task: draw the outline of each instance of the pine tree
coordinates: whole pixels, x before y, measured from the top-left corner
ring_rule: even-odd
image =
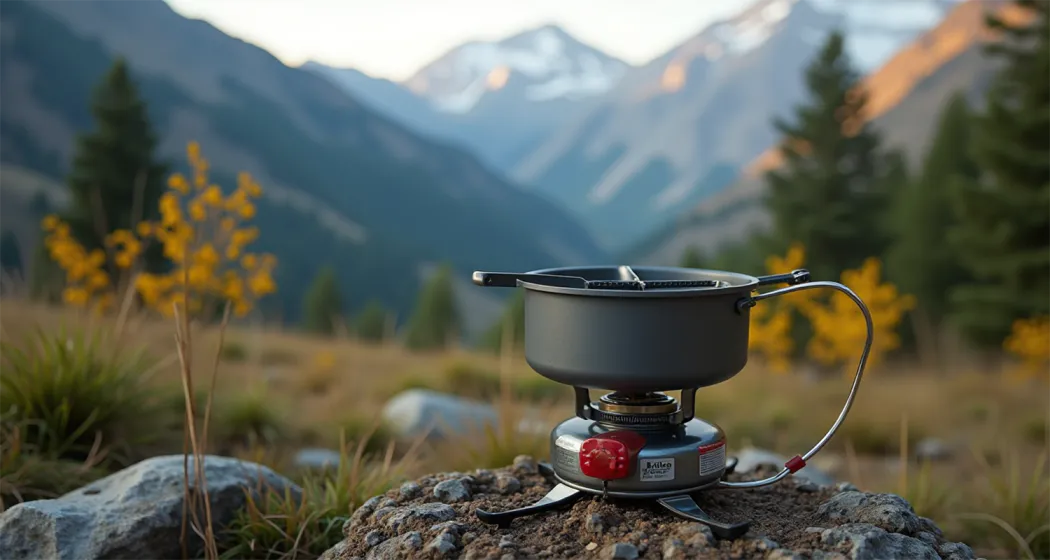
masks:
[[[415,311],[409,321],[405,345],[412,349],[435,349],[445,347],[460,331],[460,322],[452,282],[451,269],[447,266],[442,266],[422,289]]]
[[[355,332],[360,339],[372,342],[378,342],[382,341],[386,333],[387,319],[387,311],[380,302],[373,300],[367,303],[365,307],[357,318],[355,325]]]
[[[679,266],[686,268],[696,268],[701,269],[708,268],[705,258],[697,248],[689,245],[683,253]]]
[[[897,236],[888,258],[888,273],[903,292],[914,295],[918,302],[917,313],[922,328],[929,333],[939,330],[940,324],[949,311],[949,292],[965,278],[965,272],[959,261],[959,256],[944,243],[947,233],[956,223],[951,207],[953,185],[962,180],[975,180],[979,171],[970,151],[970,111],[964,96],[959,93],[950,99],[942,111],[937,128],[924,159],[921,174],[915,183],[901,190],[896,198],[893,215]]]
[[[16,235],[10,230],[4,230],[0,235],[0,268],[5,274],[15,276],[22,276],[24,269],[20,246]]]
[[[1050,313],[1050,219],[1047,209],[1050,204],[1050,25],[1050,4],[1044,1],[1018,0],[1015,5],[1033,17],[1025,24],[1010,24],[994,17],[988,18],[988,26],[1002,33],[1002,40],[988,47],[990,54],[1000,58],[1005,64],[990,86],[983,113],[977,117],[974,135],[974,157],[984,173],[980,180],[963,183],[954,204],[958,226],[952,231],[951,239],[973,280],[953,291],[954,323],[974,342],[980,345],[999,345],[1009,332],[1015,319]]]
[[[145,103],[140,97],[123,59],[117,59],[94,92],[91,109],[96,126],[95,130],[78,138],[76,152],[67,181],[72,196],[70,209],[63,217],[69,224],[74,236],[88,249],[102,247],[102,236],[116,229],[131,229],[137,221],[155,218],[158,212],[158,201],[165,188],[166,166],[157,161],[154,154],[158,141],[150,124]],[[160,270],[164,265],[160,244],[155,243],[145,255],[147,270]]]
[[[794,241],[805,245],[809,267],[816,279],[837,279],[843,269],[858,267],[866,257],[882,255],[889,241],[883,223],[889,200],[886,182],[887,165],[879,149],[880,139],[873,129],[863,122],[866,95],[858,86],[858,75],[851,67],[846,53],[842,33],[831,34],[815,59],[806,70],[804,79],[810,94],[808,103],[796,109],[793,122],[776,119],[773,124],[783,136],[780,149],[786,163],[781,168],[767,173],[768,192],[764,202],[773,219],[775,238],[786,247]]]
[[[339,288],[334,268],[330,266],[324,266],[317,274],[303,301],[303,328],[308,332],[321,335],[331,335],[336,331],[336,326],[343,316],[344,303]]]
[[[513,341],[516,350],[521,350],[524,345],[525,326],[524,322],[525,304],[525,295],[524,290],[515,290],[500,319],[486,331],[482,341],[482,347],[495,352],[501,351],[504,343],[504,328],[513,328]]]

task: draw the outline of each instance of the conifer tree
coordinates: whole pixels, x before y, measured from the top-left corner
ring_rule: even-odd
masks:
[[[23,272],[23,263],[20,246],[16,235],[10,230],[4,230],[0,235],[0,270],[9,275],[21,275]]]
[[[406,345],[412,349],[435,349],[444,347],[451,341],[452,337],[458,335],[461,326],[452,282],[451,269],[447,266],[442,266],[433,276],[422,289],[417,305],[407,327]]]
[[[360,339],[372,342],[377,342],[382,341],[386,333],[387,311],[380,302],[373,300],[367,303],[365,307],[357,318],[355,325],[355,332]]]
[[[791,122],[779,119],[773,122],[783,137],[780,148],[785,161],[781,168],[768,172],[766,178],[769,187],[765,202],[773,220],[774,237],[786,248],[790,243],[799,242],[805,245],[809,267],[816,279],[837,279],[843,269],[858,267],[866,257],[882,255],[889,242],[883,221],[889,203],[886,181],[887,166],[879,150],[880,138],[863,120],[866,95],[859,87],[858,75],[850,65],[841,32],[831,34],[805,73],[804,80],[809,93],[809,101],[797,108]]]
[[[963,183],[955,200],[958,226],[953,230],[951,238],[973,280],[953,291],[954,322],[976,344],[998,346],[1009,333],[1014,319],[1050,314],[1050,219],[1047,209],[1050,204],[1050,31],[1050,2],[1031,0],[1016,0],[1016,6],[1033,17],[1025,24],[1009,23],[994,17],[988,17],[988,25],[1001,33],[1001,40],[988,46],[989,53],[1005,63],[990,87],[983,112],[977,117],[974,135],[974,156],[983,173],[979,180]]]
[[[949,292],[967,277],[957,255],[946,243],[947,232],[955,225],[955,217],[951,207],[953,195],[952,190],[960,181],[973,181],[978,176],[978,168],[971,154],[971,117],[965,96],[959,93],[950,99],[942,111],[937,128],[924,159],[921,173],[916,182],[901,190],[896,199],[893,216],[897,233],[896,239],[888,257],[888,273],[901,290],[915,296],[918,302],[917,313],[923,328],[930,332],[936,331],[949,311]]]
[[[689,246],[683,253],[679,266],[686,268],[698,268],[700,269],[707,268],[706,260],[699,250],[693,246]]]
[[[504,328],[513,328],[513,342],[517,350],[521,350],[524,345],[524,334],[525,329],[524,318],[525,308],[524,289],[515,291],[499,320],[486,332],[482,341],[482,347],[496,352],[500,351],[504,341]]]
[[[96,129],[79,137],[67,184],[71,193],[71,206],[63,217],[70,225],[72,234],[88,249],[101,248],[104,235],[116,229],[132,229],[137,221],[156,218],[158,210],[158,201],[165,188],[166,167],[155,158],[157,139],[149,120],[146,104],[140,97],[124,60],[117,59],[94,92],[90,107]],[[153,244],[145,256],[147,270],[159,270],[164,262],[159,244]]]
[[[321,335],[331,335],[335,332],[337,323],[342,320],[344,305],[334,268],[330,266],[324,266],[318,273],[304,297],[303,304],[303,328],[308,332]]]

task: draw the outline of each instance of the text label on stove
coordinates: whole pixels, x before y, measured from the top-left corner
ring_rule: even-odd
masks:
[[[641,481],[667,481],[675,479],[675,458],[659,458],[657,459],[640,459],[639,477]]]

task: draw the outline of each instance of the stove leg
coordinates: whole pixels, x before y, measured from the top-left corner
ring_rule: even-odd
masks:
[[[495,524],[502,528],[507,528],[515,518],[551,510],[570,505],[583,495],[580,491],[559,483],[535,504],[512,510],[501,512],[490,512],[477,508],[474,512],[480,521],[489,524]]]
[[[721,539],[732,540],[744,535],[749,530],[749,522],[744,522],[733,524],[722,523],[711,518],[699,507],[690,495],[679,495],[657,499],[658,503],[680,517],[698,522],[708,526],[714,535]]]
[[[738,463],[738,458],[734,457],[727,458],[724,474],[728,475],[733,473]]]

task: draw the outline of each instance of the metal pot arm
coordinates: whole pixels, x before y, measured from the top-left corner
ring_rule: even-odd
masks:
[[[749,307],[762,300],[797,291],[819,288],[830,288],[846,294],[859,308],[865,319],[867,330],[867,335],[850,391],[845,403],[837,419],[821,440],[803,455],[797,455],[785,463],[784,468],[775,475],[761,480],[741,482],[720,481],[719,486],[730,488],[754,488],[774,483],[799,470],[806,466],[806,462],[828,443],[844,421],[852,405],[858,390],[873,341],[873,323],[870,312],[862,300],[849,288],[839,283],[826,281],[816,281],[790,286],[747,298],[742,303]]]

